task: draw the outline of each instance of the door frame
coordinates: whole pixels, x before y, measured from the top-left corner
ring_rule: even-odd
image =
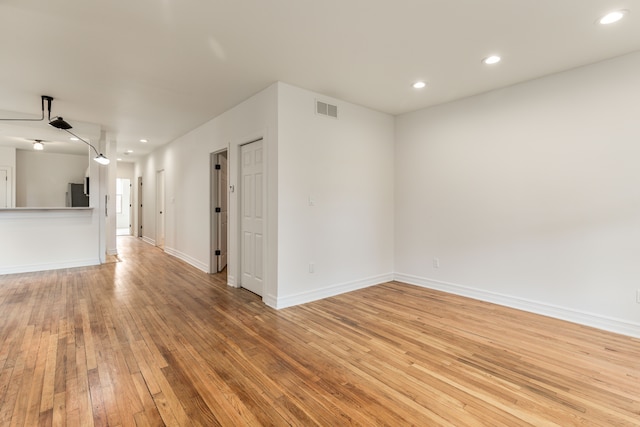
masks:
[[[14,186],[13,168],[10,166],[1,165],[0,170],[6,171],[7,179],[5,183],[3,183],[6,187],[6,200],[5,200],[7,208],[14,208],[15,204]]]
[[[121,206],[122,210],[127,209],[127,213],[128,223],[127,228],[129,236],[133,235],[133,191],[132,182],[130,178],[120,177],[116,177],[116,197],[117,195],[117,183],[119,179],[122,183],[123,187],[123,196],[125,188],[124,181],[128,182],[128,200],[121,199]],[[118,215],[116,211],[116,220],[115,224],[116,232],[117,232],[123,228],[118,227]],[[115,234],[119,235],[118,233]],[[116,208],[117,211],[117,205]]]
[[[141,175],[137,179],[137,187],[138,191],[137,206],[138,219],[137,224],[137,231],[136,233],[137,237],[142,238],[143,236],[143,180]]]
[[[166,191],[165,186],[166,182],[165,177],[165,169],[156,170],[156,222],[155,245],[164,250],[166,243]],[[160,234],[162,235],[162,239],[160,239]]]
[[[228,163],[229,161],[229,152],[228,147],[210,154],[210,216],[210,239],[209,243],[210,255],[210,262],[209,273],[212,274],[218,273],[217,268],[218,261],[215,252],[214,246],[217,247],[218,237],[218,217],[216,214],[215,210],[217,206],[219,182],[218,175],[216,172],[215,165],[218,164],[218,157],[226,152]],[[229,243],[227,243],[227,249],[229,253]],[[229,200],[227,200],[227,205],[229,210]],[[230,242],[228,238],[226,242]],[[229,176],[227,181],[229,182]]]

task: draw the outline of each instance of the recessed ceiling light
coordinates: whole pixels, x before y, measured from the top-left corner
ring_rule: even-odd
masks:
[[[418,81],[413,84],[412,87],[416,89],[421,89],[427,86],[426,82],[422,81]]]
[[[146,139],[140,139],[140,142],[142,143],[146,143],[149,141]]]
[[[491,65],[499,63],[501,61],[501,57],[496,55],[492,55],[488,57],[487,57],[482,60],[483,63],[487,65]]]
[[[623,18],[628,12],[628,10],[619,10],[617,11],[611,12],[599,19],[598,22],[603,25],[606,25],[611,24],[617,22]]]
[[[70,137],[69,139],[72,141],[79,141],[79,138],[75,137]]]
[[[134,152],[134,151],[130,149],[125,152],[130,154]]]
[[[117,158],[117,161],[122,161],[122,158]]]

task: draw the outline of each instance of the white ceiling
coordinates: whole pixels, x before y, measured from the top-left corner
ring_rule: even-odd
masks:
[[[640,50],[640,7],[632,0],[240,0],[230,1],[210,0],[1,0],[0,5],[0,110],[39,115],[41,94],[55,97],[51,114],[63,116],[67,121],[99,124],[118,140],[119,157],[125,149],[135,150],[130,159],[153,150],[218,115],[276,81],[282,81],[391,114],[407,112]],[[631,11],[623,21],[606,27],[594,22],[606,12],[623,8]],[[492,53],[502,54],[503,62],[490,68],[480,61]],[[428,88],[418,91],[411,88],[412,82],[422,79],[429,82]],[[12,133],[8,122],[0,122],[0,137]],[[146,145],[139,142],[142,137],[150,140]]]

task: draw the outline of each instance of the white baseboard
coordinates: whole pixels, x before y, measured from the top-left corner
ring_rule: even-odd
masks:
[[[316,290],[298,293],[293,295],[275,298],[271,297],[264,300],[266,304],[274,308],[279,309],[285,308],[318,300],[329,297],[391,281],[394,277],[393,273],[388,273],[359,280],[333,285]]]
[[[0,267],[0,275],[9,274],[24,273],[48,270],[55,270],[59,269],[83,267],[92,266],[101,264],[99,259],[95,258],[78,260],[55,263],[50,263],[26,265],[14,266],[4,268]]]
[[[149,244],[153,246],[156,246],[155,240],[150,238],[146,236],[142,236],[141,238],[144,242]]]
[[[277,308],[277,297],[276,297],[272,295],[268,295],[263,297],[263,302],[268,306],[272,308]]]
[[[234,288],[239,288],[238,284],[236,283],[235,276],[228,274],[227,275],[227,285]],[[228,267],[227,270],[228,271],[229,271]]]
[[[640,324],[567,308],[487,291],[471,288],[464,286],[406,274],[396,273],[395,280],[409,284],[454,294],[513,308],[596,328],[633,337],[640,338]]]
[[[175,249],[171,248],[165,246],[164,250],[166,253],[182,260],[196,268],[206,273],[209,273],[209,266],[206,264],[199,261],[194,258]]]

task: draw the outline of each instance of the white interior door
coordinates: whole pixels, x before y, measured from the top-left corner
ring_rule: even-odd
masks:
[[[5,208],[10,207],[11,202],[9,200],[10,195],[9,186],[10,184],[9,179],[9,175],[8,170],[4,168],[0,168],[0,208]]]
[[[240,262],[241,280],[241,286],[259,295],[263,295],[263,286],[264,270],[263,257],[264,235],[264,216],[263,163],[264,159],[263,150],[263,140],[241,146],[241,176],[240,197],[241,235],[240,244],[241,258]]]
[[[217,262],[217,268],[218,272],[222,271],[227,265],[227,260],[228,244],[227,245],[228,234],[228,164],[226,152],[218,155],[218,163],[221,167],[218,171],[218,190],[217,188],[218,201],[217,206],[221,208],[218,214],[217,246],[220,251]]]
[[[157,171],[156,178],[156,246],[164,249],[165,243],[165,188],[164,169],[159,171]]]

